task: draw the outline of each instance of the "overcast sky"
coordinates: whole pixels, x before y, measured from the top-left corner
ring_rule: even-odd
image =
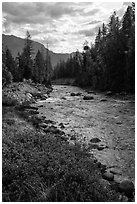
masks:
[[[29,30],[33,40],[40,42],[46,46],[48,40],[49,45],[49,49],[55,52],[64,53],[68,53],[78,50],[76,49],[82,50],[82,45],[86,39],[89,43],[94,43],[95,35],[98,31],[98,27],[102,25],[103,22],[107,23],[111,14],[116,11],[119,17],[122,17],[128,5],[132,3],[128,2],[104,2],[79,2],[74,3],[70,2],[2,2],[3,24],[3,34],[13,35],[24,38],[27,30]]]

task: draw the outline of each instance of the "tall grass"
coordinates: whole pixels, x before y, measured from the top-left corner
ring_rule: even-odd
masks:
[[[68,202],[97,201],[118,201],[118,196],[109,186],[104,189],[99,181],[101,178],[101,174],[93,160],[88,157],[86,150],[80,149],[79,145],[71,146],[65,141],[61,139],[60,135],[56,134],[46,133],[46,134],[37,129],[37,130],[27,122],[18,116],[13,110],[8,112],[3,110],[3,170],[3,201],[10,202],[44,202],[48,201],[57,202],[61,201]]]

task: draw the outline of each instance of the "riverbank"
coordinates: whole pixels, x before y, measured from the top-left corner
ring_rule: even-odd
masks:
[[[108,181],[102,178],[102,174],[106,167],[92,157],[83,145],[83,149],[76,141],[74,145],[70,145],[67,139],[67,135],[62,131],[54,126],[54,121],[48,119],[39,115],[39,107],[35,106],[35,103],[40,100],[47,100],[51,89],[48,89],[39,85],[25,84],[21,83],[12,85],[3,91],[3,169],[3,201],[12,202],[20,201],[29,202],[58,201],[71,202],[86,201],[90,202],[127,201],[127,197],[119,193],[118,184],[113,181]]]
[[[76,82],[75,78],[58,78],[60,79],[53,80],[52,83],[54,85],[76,85]]]

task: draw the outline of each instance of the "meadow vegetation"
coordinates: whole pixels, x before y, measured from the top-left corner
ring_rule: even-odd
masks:
[[[55,133],[51,132],[45,133],[39,128],[34,127],[31,122],[28,122],[27,116],[24,115],[24,111],[17,109],[19,103],[15,102],[9,106],[4,104],[3,109],[2,133],[3,137],[3,188],[3,202],[42,202],[50,201],[55,202],[59,201],[78,202],[87,201],[91,202],[95,201],[97,202],[102,201],[119,201],[119,194],[112,190],[110,185],[104,185],[102,182],[101,172],[93,158],[84,148],[82,149],[79,144],[71,145],[65,140],[63,140],[59,133]]]

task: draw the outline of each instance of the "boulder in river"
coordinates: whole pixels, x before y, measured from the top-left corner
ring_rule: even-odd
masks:
[[[83,93],[77,92],[79,93],[72,93],[69,95],[74,96],[79,96]]]
[[[94,97],[89,95],[85,95],[83,98],[83,100],[93,100],[94,98]]]
[[[102,141],[100,139],[95,137],[96,138],[93,138],[89,141],[92,143],[97,143]]]
[[[106,148],[105,147],[104,145],[100,145],[102,146],[98,146],[97,149],[100,151]]]
[[[109,181],[113,181],[114,179],[114,174],[111,173],[107,171],[106,172],[102,174],[102,178]]]
[[[44,106],[42,105],[44,104],[38,106],[39,108]]]
[[[133,182],[132,182],[128,180],[124,180],[126,181],[122,181],[119,185],[119,191],[124,193],[128,198],[132,198],[133,196],[133,195],[135,188]]]
[[[107,100],[108,99],[104,98],[99,101],[101,102],[106,102]]]
[[[61,123],[59,124],[60,128],[64,128],[66,127],[62,124],[64,123]]]
[[[75,93],[71,93],[70,96],[75,96]]]
[[[65,97],[61,97],[61,99],[66,100],[66,98]]]

